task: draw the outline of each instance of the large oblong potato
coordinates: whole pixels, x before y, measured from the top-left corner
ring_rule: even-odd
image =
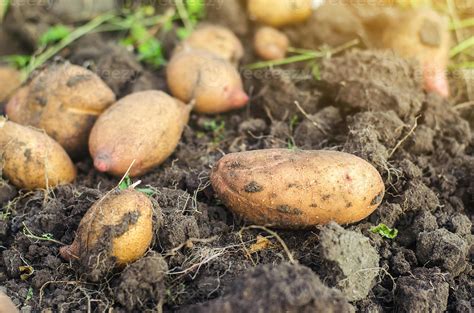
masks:
[[[304,228],[333,221],[343,224],[360,221],[372,213],[378,206],[382,200],[385,188],[380,175],[375,168],[363,159],[347,153],[332,151],[295,151],[283,149],[270,149],[228,154],[216,164],[211,175],[212,186],[219,197],[227,207],[250,222],[263,225],[267,224],[283,228]]]
[[[312,12],[312,0],[248,0],[248,11],[250,18],[270,26],[279,27],[302,22],[308,19]]]
[[[94,73],[82,67],[66,63],[58,65],[51,65],[41,72],[25,87],[17,91],[6,106],[6,113],[11,120],[23,125],[30,125],[42,129],[60,144],[73,157],[79,157],[87,154],[87,142],[90,131],[97,117],[107,108],[115,102],[115,96],[111,89]]]
[[[123,176],[134,161],[134,164],[130,171],[130,176],[136,176],[144,174],[149,170],[165,161],[174,151],[181,137],[184,128],[188,121],[191,107],[161,91],[150,90],[131,94],[121,99],[99,117],[91,132],[89,140],[89,147],[90,153],[94,160],[94,164],[97,170],[110,173],[117,176]]]
[[[60,145],[44,133],[38,130],[23,126],[0,117],[0,158],[1,162],[0,167],[4,176],[17,187],[25,189],[34,189],[39,188],[44,189],[58,185],[72,182],[76,176],[76,170],[68,155]]]
[[[153,205],[150,199],[143,193],[130,189],[109,194],[95,203],[86,213],[80,223],[73,243],[69,246],[62,247],[60,251],[62,257],[68,260],[78,259],[89,265],[91,257],[97,257],[101,255],[105,258],[112,257],[115,264],[120,267],[139,259],[147,250],[152,240],[153,234]]]

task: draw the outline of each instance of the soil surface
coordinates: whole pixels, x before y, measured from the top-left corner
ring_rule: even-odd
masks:
[[[77,162],[78,177],[74,184],[56,188],[49,193],[20,191],[3,181],[0,187],[0,205],[4,214],[0,220],[0,292],[6,293],[22,312],[103,312],[113,308],[115,312],[176,312],[436,312],[470,312],[474,304],[474,285],[472,224],[474,213],[474,149],[471,126],[474,122],[454,109],[451,101],[423,91],[421,78],[414,63],[385,52],[351,49],[320,62],[320,80],[314,80],[305,64],[294,64],[273,69],[241,70],[246,89],[251,95],[250,104],[242,110],[216,116],[192,115],[176,151],[165,163],[139,179],[154,191],[152,197],[157,211],[153,244],[145,257],[121,270],[110,271],[99,279],[92,280],[75,265],[60,258],[59,248],[72,242],[81,218],[94,202],[118,184],[119,179],[95,171],[89,157]],[[368,218],[356,224],[339,226],[333,223],[302,231],[254,228],[232,213],[216,198],[208,179],[214,164],[226,153],[266,148],[327,149],[353,153],[372,163],[382,175],[387,191],[381,206]],[[139,62],[109,34],[91,34],[84,37],[61,53],[63,60],[84,66],[99,74],[119,97],[140,90],[167,88],[163,70],[154,70]],[[25,50],[33,43],[37,31],[28,26],[36,20],[29,18],[28,24],[0,36],[0,45]],[[233,29],[249,48],[254,25],[245,20],[245,14],[237,10],[243,20],[226,19],[225,24]],[[398,236],[390,240],[368,230],[380,223],[398,229]],[[19,24],[29,16],[42,15],[42,10],[9,16]],[[178,39],[167,34],[165,51],[169,54]],[[240,9],[239,1],[228,1],[223,10]],[[37,20],[40,26],[57,21],[56,15]],[[244,63],[257,60],[249,49]],[[208,19],[215,22],[219,15],[211,11]],[[210,127],[211,121],[223,127]]]

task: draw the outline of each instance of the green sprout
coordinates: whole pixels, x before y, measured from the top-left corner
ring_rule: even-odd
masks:
[[[212,132],[213,138],[213,143],[216,144],[222,141],[225,137],[225,121],[221,120],[220,121],[213,119],[214,120],[206,121],[204,124],[204,130]]]
[[[47,31],[42,34],[39,40],[39,46],[43,46],[44,47],[48,45],[56,43],[64,39],[68,36],[69,36],[71,32],[70,28],[63,25],[55,25],[57,26],[50,27]]]
[[[29,238],[38,241],[48,241],[62,245],[66,245],[65,244],[57,240],[55,240],[53,235],[49,233],[45,233],[39,236],[35,234],[28,228],[24,222],[23,223],[23,231],[22,229],[23,235],[24,235]]]
[[[377,233],[383,237],[390,239],[394,239],[398,234],[398,230],[394,228],[392,229],[390,228],[386,225],[382,223],[381,223],[378,225],[370,228],[370,231],[373,233]]]
[[[177,28],[177,33],[178,37],[182,40],[188,37],[194,29],[197,24],[205,15],[205,5],[204,0],[175,0],[177,10],[179,19],[183,22],[184,27]]]
[[[153,32],[148,29],[145,21],[156,13],[152,6],[147,6],[141,8],[127,17],[119,23],[123,26],[130,25],[130,30],[129,35],[121,41],[121,44],[135,48],[139,60],[152,66],[158,68],[166,63],[161,43],[154,37]]]
[[[129,187],[133,185],[133,182],[129,176],[128,175],[124,177],[124,178],[120,183],[118,187],[120,191],[121,190],[125,190],[129,188]],[[136,188],[134,189],[145,194],[148,196],[152,196],[157,192],[152,188]]]

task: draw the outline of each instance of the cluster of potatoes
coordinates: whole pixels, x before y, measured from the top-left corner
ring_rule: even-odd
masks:
[[[62,184],[70,183],[77,177],[73,161],[84,157],[88,150],[98,171],[121,177],[125,175],[140,176],[164,162],[174,151],[188,122],[191,111],[210,114],[223,112],[243,107],[248,101],[237,67],[244,53],[241,42],[230,30],[218,26],[206,25],[198,28],[175,49],[167,67],[166,74],[171,95],[162,91],[152,90],[134,93],[117,100],[113,92],[97,75],[82,67],[66,63],[51,65],[14,93],[5,108],[8,119],[0,116],[0,146],[2,150],[2,175],[18,187],[25,189],[46,189]],[[218,197],[232,210],[252,222],[284,228],[305,228],[335,220],[342,224],[356,222],[366,217],[378,207],[384,195],[384,184],[377,170],[362,159],[346,153],[330,151],[294,151],[279,149],[229,154],[222,158],[212,171],[211,181]],[[140,258],[148,249],[153,237],[153,205],[148,197],[132,188],[119,191],[114,189],[93,205],[81,220],[74,243],[59,250],[65,260],[87,259],[102,243],[113,232],[107,251],[119,268]],[[275,7],[273,1],[250,1],[249,13],[257,19],[274,26],[301,21],[311,12],[310,1],[290,1],[294,6],[279,8],[285,22],[278,22],[273,13],[261,15],[257,6]],[[271,59],[284,57],[289,40],[277,30],[267,26],[257,30],[255,49],[262,58]],[[127,228],[118,232],[113,231],[114,226],[126,223]]]

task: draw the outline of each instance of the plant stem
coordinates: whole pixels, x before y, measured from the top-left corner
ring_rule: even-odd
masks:
[[[101,25],[105,22],[113,18],[116,15],[110,14],[104,14],[92,20],[88,23],[76,29],[68,36],[55,45],[52,46],[38,56],[33,56],[30,63],[23,73],[23,80],[26,80],[31,73],[63,49],[81,37],[92,31]]]
[[[461,53],[465,50],[470,49],[468,48],[474,47],[474,36],[471,37],[461,42],[450,50],[450,56],[451,58]]]
[[[193,26],[190,20],[189,15],[185,6],[183,0],[175,0],[176,7],[178,14],[184,25],[186,29],[189,33],[193,31]]]

